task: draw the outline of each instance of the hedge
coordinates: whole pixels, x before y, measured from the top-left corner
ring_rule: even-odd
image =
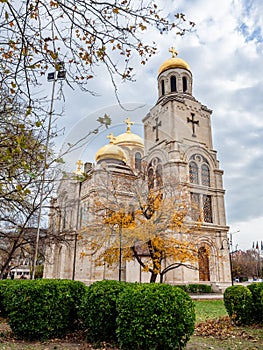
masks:
[[[188,293],[212,293],[212,287],[211,285],[201,284],[191,284],[187,285],[177,285],[177,287],[181,288],[183,290]]]
[[[262,324],[263,322],[263,282],[256,282],[258,283],[253,283],[247,286],[247,287],[250,291],[252,294],[252,301],[253,301],[251,306],[252,310],[251,309],[253,321],[259,324]]]
[[[69,331],[73,330],[75,325],[76,320],[77,310],[80,305],[81,299],[87,287],[82,283],[77,281],[61,280],[32,280],[25,283],[10,283],[4,294],[4,304],[9,320],[9,324],[15,336],[22,339],[29,340],[45,340],[54,337],[60,337]]]
[[[121,292],[117,301],[117,332],[118,340],[122,349],[153,350],[167,350],[182,349],[190,338],[194,331],[195,315],[194,304],[190,297],[183,291],[179,288],[173,286],[162,284],[137,284],[127,287]]]
[[[0,315],[3,317],[7,317],[7,313],[6,308],[4,301],[4,297],[6,292],[10,286],[15,284],[16,283],[20,283],[27,282],[27,280],[21,280],[19,279],[15,280],[7,279],[3,279],[5,280],[0,280]]]
[[[252,323],[252,293],[247,287],[239,285],[235,285],[237,286],[232,286],[227,288],[224,293],[224,301],[225,307],[228,313],[230,318],[238,325],[244,325]]]
[[[117,328],[116,323],[117,314],[116,307],[116,302],[120,293],[125,287],[127,283],[113,280],[102,280],[94,283],[88,287],[83,297],[79,312],[79,317],[83,325],[88,331],[87,336],[87,340],[92,342],[115,341],[117,340],[116,329]]]

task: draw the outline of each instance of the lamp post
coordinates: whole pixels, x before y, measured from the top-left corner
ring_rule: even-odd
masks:
[[[233,286],[233,279],[232,266],[233,266],[232,262],[233,244],[233,234],[240,232],[240,230],[238,230],[234,232],[229,232],[229,238],[226,238],[222,240],[221,245],[221,250],[224,250],[224,246],[223,244],[225,240],[227,243],[227,247],[229,251],[230,270],[231,279],[231,283]]]
[[[229,257],[230,267],[230,271],[231,283],[233,287],[233,282],[232,267],[232,258],[230,250],[230,243],[228,238],[224,238],[226,239],[223,239],[221,243],[221,248],[219,249],[223,250],[225,249],[224,246],[224,242],[228,243],[227,244],[227,248],[229,252]]]
[[[48,123],[47,132],[47,136],[46,140],[44,157],[43,164],[43,169],[41,181],[40,194],[39,211],[37,225],[36,242],[35,247],[35,251],[32,269],[32,279],[36,278],[35,277],[35,273],[38,253],[39,245],[40,232],[41,218],[43,206],[44,192],[44,188],[46,177],[46,166],[48,156],[51,133],[52,118],[54,102],[55,91],[55,87],[57,80],[64,80],[66,77],[66,72],[64,68],[64,62],[56,62],[56,66],[60,68],[54,72],[48,74],[47,79],[49,82],[53,82],[52,86],[51,101],[50,105]]]

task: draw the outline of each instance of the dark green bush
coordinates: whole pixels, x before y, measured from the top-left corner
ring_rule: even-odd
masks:
[[[0,315],[3,317],[7,317],[7,313],[5,305],[4,298],[6,291],[12,285],[19,283],[27,282],[27,280],[16,280],[7,279],[3,280],[0,280]]]
[[[230,318],[238,325],[244,325],[252,323],[252,315],[251,311],[252,299],[252,294],[250,290],[244,286],[238,285],[236,286],[232,286],[227,288],[224,293],[224,304]]]
[[[27,340],[44,340],[53,337],[59,337],[74,329],[77,312],[82,297],[87,287],[82,283],[77,281],[61,280],[35,280],[24,283],[18,283],[10,284],[5,292],[4,302],[9,319],[9,323],[12,330],[17,337]]]
[[[212,293],[212,289],[211,285],[199,284],[191,284],[187,285],[178,285],[177,287],[181,288],[183,290],[188,293]]]
[[[193,301],[186,293],[179,288],[173,286],[162,284],[142,284],[140,285],[134,285],[125,289],[121,292],[117,301],[117,330],[118,340],[122,349],[160,350],[181,349],[185,346],[190,337],[194,333],[195,314]]]
[[[82,300],[82,301],[79,313],[79,317],[84,327],[88,329],[87,340],[92,342],[107,341],[117,341],[116,332],[116,319],[117,315],[116,306],[116,301],[120,292],[124,289],[127,284],[123,282],[108,280],[96,282],[89,286]]]
[[[252,314],[253,320],[254,321],[259,324],[262,324],[263,322],[263,282],[259,283],[258,282],[256,283],[251,283],[253,284],[247,286],[250,291],[251,291],[252,295],[252,301],[253,301],[251,306],[252,310]]]

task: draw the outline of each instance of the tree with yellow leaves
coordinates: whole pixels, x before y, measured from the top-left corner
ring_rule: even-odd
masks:
[[[98,192],[94,193],[93,210],[95,217],[94,223],[89,228],[90,238],[89,245],[91,252],[96,253],[97,265],[107,264],[112,267],[119,268],[119,278],[120,280],[123,261],[136,260],[141,266],[143,271],[151,273],[150,282],[156,282],[158,275],[162,283],[166,273],[181,266],[196,269],[195,263],[198,259],[198,248],[195,244],[200,222],[192,222],[191,217],[193,210],[186,191],[178,186],[173,185],[160,188],[156,191],[145,189],[145,178],[136,178],[118,179],[111,177],[107,182],[107,187],[98,189]],[[96,235],[91,234],[96,231]]]

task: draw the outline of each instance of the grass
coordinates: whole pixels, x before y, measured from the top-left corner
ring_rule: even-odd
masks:
[[[227,316],[227,312],[225,308],[223,300],[197,300],[199,301],[194,301],[195,305],[196,313],[196,323],[204,322],[205,321],[211,319]]]
[[[187,345],[185,350],[204,350],[208,349],[219,350],[252,350],[263,349],[263,332],[262,327],[237,327],[232,325],[227,315],[224,305],[223,300],[202,300],[198,301],[194,301],[196,309],[196,326],[195,333],[191,338]],[[3,332],[0,331],[0,350],[65,350],[69,349],[76,350],[91,350],[95,349],[93,346],[75,338],[74,341],[66,340],[54,340],[43,343],[36,342],[34,343],[18,341],[12,338],[5,337]],[[119,350],[108,346],[103,346],[103,349]],[[4,319],[0,320],[0,326],[5,321]]]

